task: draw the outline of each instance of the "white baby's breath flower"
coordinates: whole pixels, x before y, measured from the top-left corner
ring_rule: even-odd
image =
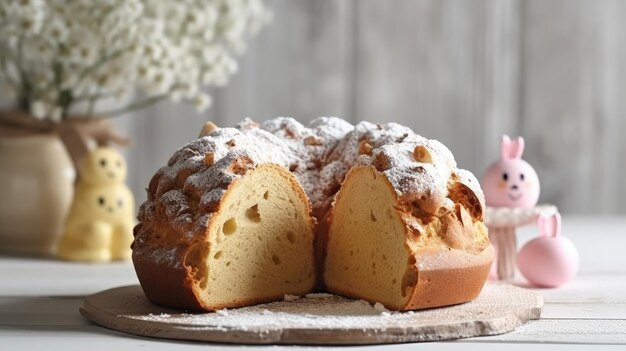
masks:
[[[29,37],[36,34],[40,31],[44,21],[46,6],[45,2],[40,0],[21,0],[19,1],[13,1],[10,5],[14,5],[8,9],[7,14],[8,26],[14,26],[20,33],[23,36]]]
[[[208,64],[212,64],[216,61],[220,54],[220,51],[216,49],[217,48],[210,46],[208,46],[201,49],[201,57],[203,61],[203,63]]]
[[[200,111],[210,106],[210,96],[200,92],[201,87],[222,85],[238,70],[234,55],[244,47],[245,40],[267,21],[269,12],[261,0],[182,0],[178,1],[156,0],[1,0],[0,5],[0,57],[8,62],[8,72],[16,72],[16,57],[22,56],[21,68],[35,88],[27,92],[13,86],[15,96],[26,96],[31,102],[30,111],[39,118],[55,119],[67,115],[68,105],[56,106],[57,101],[72,101],[58,98],[63,94],[72,97],[82,97],[92,94],[108,97],[140,91],[147,97],[165,94],[173,101],[191,101]],[[0,86],[9,83],[0,74]]]
[[[54,18],[47,23],[44,29],[43,35],[48,41],[59,44],[63,43],[67,40],[68,36],[68,32],[67,27],[63,20],[59,18]]]
[[[210,2],[205,5],[203,12],[204,11],[205,20],[207,25],[214,26],[217,21],[219,16],[219,12],[218,5],[214,2]]]
[[[183,98],[183,94],[180,90],[176,89],[173,89],[169,92],[168,97],[171,101],[176,103],[180,102]]]
[[[214,30],[213,26],[205,26],[202,30],[200,35],[201,35],[203,41],[206,42],[210,42],[215,38],[216,34],[215,29]]]
[[[214,85],[220,87],[226,85],[228,81],[228,75],[226,71],[222,69],[214,71],[213,79]]]
[[[207,109],[211,104],[211,100],[209,95],[205,94],[198,94],[193,100],[193,104],[197,111],[201,112]]]
[[[209,68],[202,73],[201,79],[201,83],[205,84],[209,84],[210,83],[214,80],[214,76],[212,71]]]
[[[136,70],[138,79],[143,80],[148,80],[152,75],[152,67],[147,64],[143,63],[138,66]]]
[[[37,58],[40,59],[44,58],[48,59],[50,56],[54,54],[53,48],[48,44],[47,43],[39,42],[36,47],[38,56]]]
[[[228,74],[228,75],[232,75],[238,71],[238,64],[236,60],[235,60],[230,56],[224,56],[223,59],[223,64],[225,69]]]
[[[151,43],[144,46],[144,53],[147,59],[148,58],[154,60],[158,60],[160,59],[162,54],[163,54],[163,47],[157,43]]]
[[[198,11],[196,12],[189,12],[186,17],[185,25],[187,25],[185,27],[188,32],[196,32],[203,28],[205,24],[205,17],[204,17],[202,12]]]
[[[152,95],[158,95],[167,93],[170,89],[173,80],[168,71],[162,70],[156,71],[155,69],[155,73],[152,77],[152,81],[150,86]]]
[[[185,98],[192,99],[197,95],[198,91],[198,85],[194,83],[188,82],[182,82],[178,85],[180,90]]]
[[[98,57],[97,49],[93,46],[92,46],[87,43],[84,43],[73,46],[71,56],[72,54],[72,58],[75,62],[79,62],[85,64],[90,65],[96,61]]]

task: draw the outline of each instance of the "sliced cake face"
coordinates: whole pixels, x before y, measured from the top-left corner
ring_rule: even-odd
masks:
[[[419,217],[425,211],[414,209],[415,205],[400,202],[397,193],[386,175],[371,166],[355,166],[348,174],[335,200],[329,221],[328,239],[324,271],[324,281],[327,289],[335,293],[365,300],[374,303],[378,302],[393,310],[408,310],[442,306],[470,301],[478,295],[486,279],[493,256],[493,250],[489,243],[485,226],[460,203],[454,203],[453,209],[437,217],[429,215]],[[456,198],[458,194],[450,194]]]
[[[392,309],[401,309],[407,302],[411,288],[415,286],[415,275],[411,267],[412,257],[406,244],[405,225],[399,213],[395,210],[396,196],[391,185],[386,177],[372,167],[362,166],[353,168],[337,196],[334,206],[329,233],[325,265],[324,280],[327,288],[336,293],[381,303]]]
[[[314,284],[313,243],[312,222],[309,216],[310,206],[303,191],[292,174],[280,167],[267,164],[248,172],[230,186],[222,201],[219,213],[211,219],[209,226],[208,244],[202,264],[207,268],[198,278],[196,289],[200,291],[204,307],[209,310],[234,307],[280,299],[286,294],[298,295],[308,293]]]

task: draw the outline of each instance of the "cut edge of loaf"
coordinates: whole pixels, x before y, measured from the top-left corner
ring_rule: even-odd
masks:
[[[315,282],[315,271],[313,246],[314,224],[310,203],[298,181],[293,174],[280,166],[264,162],[249,170],[241,177],[232,182],[228,187],[215,212],[209,215],[207,225],[203,235],[196,237],[194,241],[177,240],[182,236],[161,216],[154,216],[153,220],[140,222],[135,229],[136,240],[133,244],[133,261],[138,278],[148,299],[158,304],[187,309],[212,311],[220,309],[241,307],[253,304],[282,300],[285,294],[296,295],[306,294],[312,290]],[[285,186],[287,193],[291,188],[294,211],[300,206],[300,221],[307,227],[301,241],[303,245],[296,251],[296,256],[302,260],[302,268],[309,273],[292,277],[303,280],[294,288],[268,293],[256,290],[257,296],[233,298],[228,301],[210,301],[206,294],[212,265],[205,263],[217,254],[210,249],[217,244],[213,237],[224,225],[223,213],[228,212],[226,206],[245,189],[240,189],[254,174],[268,172],[279,177]],[[280,259],[272,256],[270,260],[276,264],[280,264]],[[169,241],[166,243],[153,240],[157,236]],[[285,238],[285,242],[290,242],[293,238]],[[250,257],[244,256],[244,260]]]
[[[469,214],[462,204],[455,203],[455,210],[425,224],[407,211],[407,205],[398,203],[398,197],[386,176],[371,166],[355,166],[348,173],[335,199],[329,219],[329,230],[323,278],[326,288],[332,292],[368,301],[372,303],[379,302],[393,310],[412,310],[456,304],[469,301],[478,296],[486,280],[494,255],[494,250],[488,240],[486,229],[479,219],[468,218]],[[393,229],[385,233],[385,228],[396,227],[394,240],[402,240],[392,252],[400,253],[394,256],[379,252],[386,244],[380,241],[369,246],[360,241],[351,247],[333,247],[340,238],[341,225],[351,229],[357,240],[366,227],[360,227],[360,221],[368,222],[367,227],[373,227],[385,221],[390,221],[381,228],[381,236],[393,236]],[[363,206],[376,194],[379,200],[388,201],[376,209],[360,210],[348,207],[350,213],[360,219],[344,225],[336,217],[344,217],[344,197],[357,195],[366,191],[369,195],[356,202]],[[359,277],[363,280],[380,278],[369,278],[377,272],[390,282],[388,288],[394,288],[398,294],[402,291],[402,297],[388,298],[388,292],[376,291],[376,284],[347,279],[344,277]],[[355,253],[356,258],[347,258],[355,249],[372,251]],[[468,242],[467,237],[473,237],[474,242]],[[374,287],[369,289],[363,287],[368,284]],[[385,265],[396,268],[387,268],[385,273]],[[385,207],[390,210],[381,212]]]

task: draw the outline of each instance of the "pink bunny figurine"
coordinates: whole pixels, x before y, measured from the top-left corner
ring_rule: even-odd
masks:
[[[538,218],[538,225],[540,232],[540,237],[534,239],[525,244],[518,254],[517,261],[519,269],[531,284],[542,287],[557,287],[573,279],[577,273],[579,268],[579,254],[572,242],[568,239],[560,235],[561,227],[561,215],[557,213],[551,216]]]
[[[502,137],[501,150],[501,159],[490,166],[487,171],[483,179],[483,187],[487,206],[498,207],[510,207],[531,208],[536,205],[539,197],[540,189],[540,183],[536,172],[531,165],[521,158],[524,151],[524,140],[521,136],[512,141],[507,134]]]

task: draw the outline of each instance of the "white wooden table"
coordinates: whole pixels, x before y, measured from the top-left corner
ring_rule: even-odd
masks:
[[[581,253],[581,272],[575,281],[561,288],[537,290],[544,295],[545,305],[541,319],[530,323],[509,334],[437,343],[367,346],[363,348],[381,350],[501,350],[506,343],[506,350],[531,349],[567,350],[596,349],[602,343],[604,348],[626,350],[626,218],[564,217],[563,234],[573,240]],[[101,264],[97,265],[73,264],[55,261],[5,257],[0,257],[0,350],[90,350],[147,350],[182,349],[187,350],[238,349],[283,349],[289,346],[251,346],[206,344],[137,337],[105,329],[87,321],[78,312],[84,296],[112,287],[138,283],[130,263]],[[525,228],[519,233],[520,245],[537,232],[532,228]],[[307,347],[290,347],[302,350]]]

